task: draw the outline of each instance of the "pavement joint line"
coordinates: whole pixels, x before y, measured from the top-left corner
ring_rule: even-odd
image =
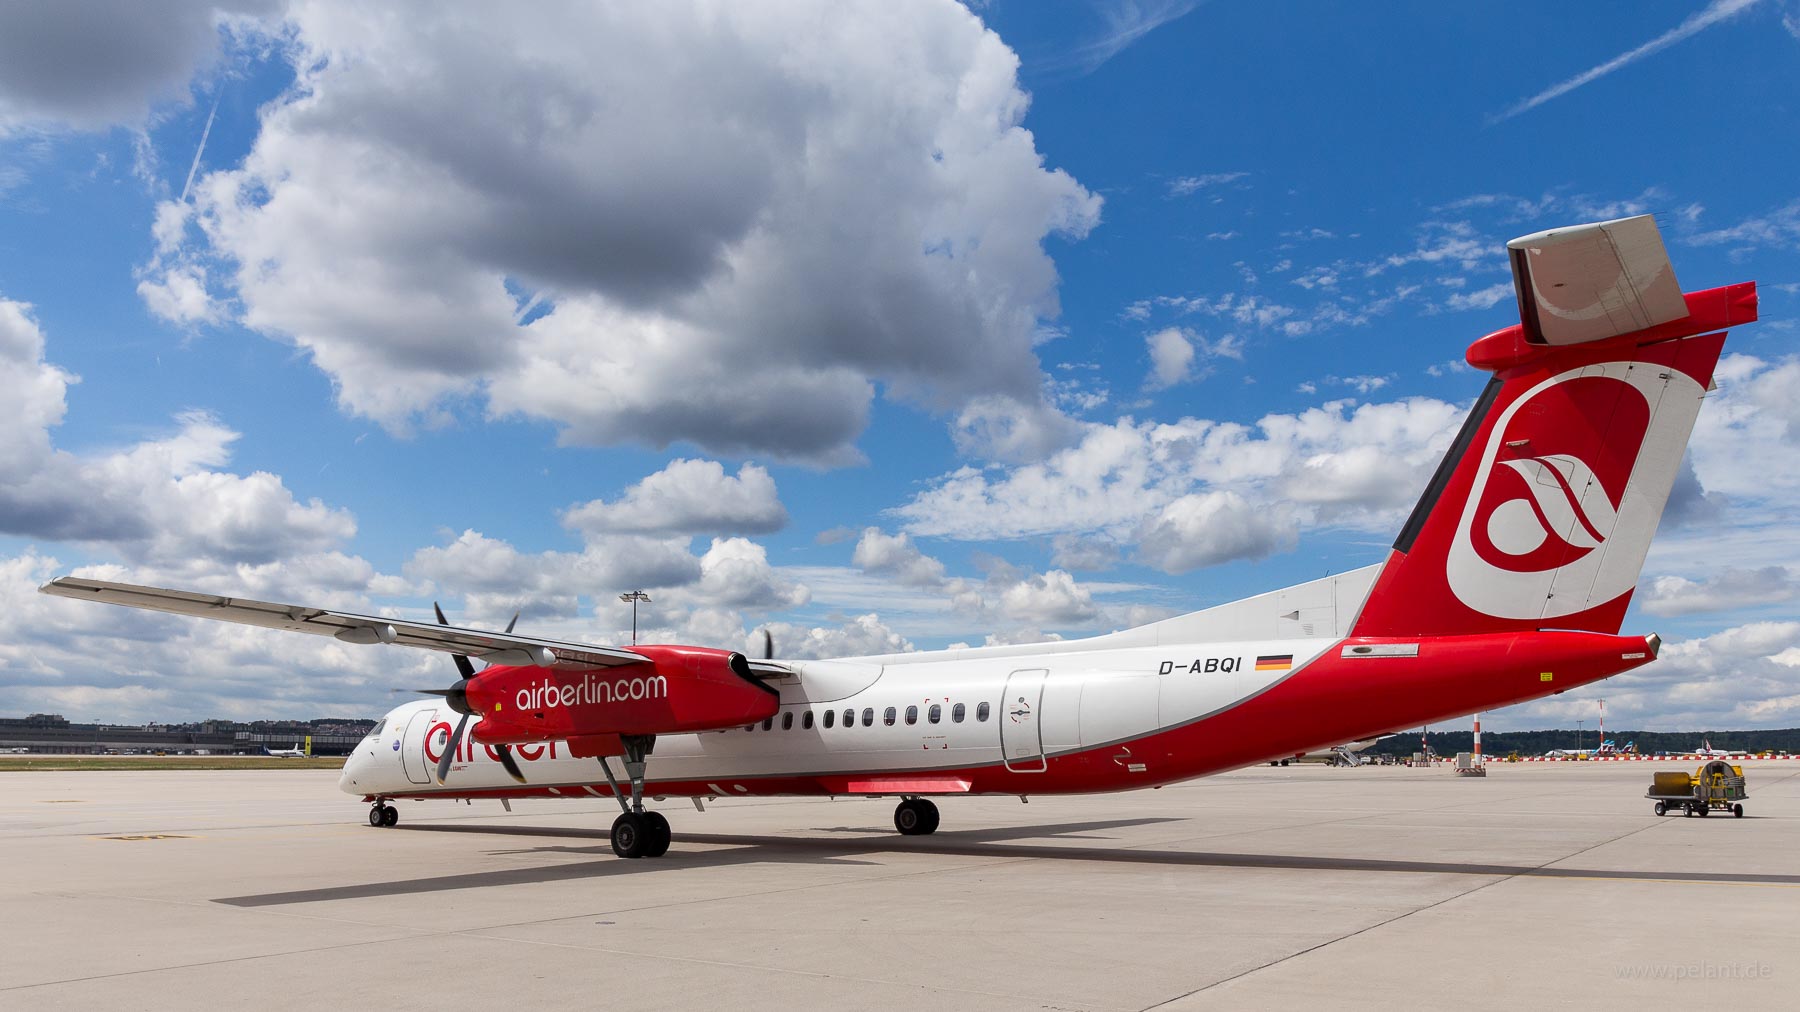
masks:
[[[757,966],[753,964],[692,958],[544,941],[514,938],[503,935],[485,935],[478,932],[558,922],[582,917],[660,909],[697,903],[718,901],[719,896],[706,900],[689,900],[589,914],[562,916],[490,926],[444,930],[422,929],[403,929],[392,938],[339,943],[312,947],[122,971],[0,987],[0,992],[14,991],[177,970],[181,970],[330,951],[358,946],[417,940],[422,937],[465,937],[507,941],[527,945],[538,945],[606,952],[617,955],[660,958],[721,966],[770,970],[774,972],[795,973],[828,979],[838,977],[875,983],[888,983],[900,986],[924,987],[899,982],[816,972]],[[737,899],[801,891],[843,884],[839,883],[813,883],[784,889],[763,890],[724,899]],[[880,877],[883,881],[940,872],[946,870],[927,868]],[[193,905],[210,906],[212,901],[184,901],[127,896],[123,898],[180,905],[184,902]],[[312,915],[319,919],[396,930],[396,925],[343,920]],[[949,990],[992,997],[1008,997],[997,993],[965,989],[943,988]],[[987,865],[1022,863],[1028,858],[1015,858]],[[86,892],[73,895],[104,896],[110,894]],[[1076,1003],[1087,1009],[1097,1007],[1086,1003]]]
[[[1147,1012],[1248,976],[1349,939],[1353,938],[1523,876],[1527,873],[1519,872],[1496,877],[1428,904],[1395,915],[1324,941],[1145,1007],[1139,1012]],[[1655,828],[1654,822],[1585,847],[1537,866],[1535,870],[1542,871],[1555,865]]]
[[[334,951],[353,947],[382,943],[365,940],[358,940],[317,946],[246,955],[121,971],[15,985],[0,986],[0,992],[22,991],[55,986],[173,971],[248,962],[256,960]],[[382,941],[395,941],[410,940],[417,936],[402,936]]]
[[[594,952],[629,958],[652,959],[733,969],[747,969],[773,973],[901,987],[928,992],[938,991],[994,998],[1043,1002],[1064,1002],[1084,1008],[1101,1008],[1091,1003],[1060,998],[1037,997],[937,984],[926,984],[846,973],[842,974],[729,960],[722,960],[557,941],[512,938],[508,936],[472,934],[466,930],[444,934],[465,934],[487,941],[503,941],[526,945]]]
[[[389,922],[365,920],[307,912],[264,908],[237,907],[232,909],[332,924],[349,925],[412,933],[406,937],[414,937],[444,934],[438,930],[400,925]],[[212,911],[221,906],[211,899],[184,899],[138,895],[105,891],[35,891],[24,895],[68,899],[99,898],[153,904],[163,904]]]
[[[888,882],[915,876],[958,873],[1025,863],[1036,858],[997,855],[993,858],[974,857],[957,866],[903,870],[877,876],[812,882],[797,886],[607,909],[449,930],[404,927],[387,922],[354,919],[314,912],[258,907],[234,907],[240,910],[252,910],[293,918],[392,930],[398,928],[411,932],[410,937],[427,937],[491,931],[599,917],[679,908],[696,904],[740,900],[825,889],[838,889],[875,882]],[[95,897],[210,909],[219,905],[215,899],[179,899],[87,890],[79,893],[40,891],[27,894],[68,898]],[[727,845],[711,845],[712,850],[746,849]],[[585,863],[571,860],[568,864]]]
[[[857,885],[873,881],[890,882],[911,877],[964,872],[972,867],[989,868],[1028,863],[1035,858],[1016,857],[988,860],[976,859],[953,868],[933,867],[901,871],[853,881],[813,882],[798,886],[627,907],[447,930],[403,929],[411,932],[391,938],[349,944],[375,944],[428,937],[464,937],[525,945],[563,948],[637,958],[653,958],[738,969],[749,969],[876,984],[996,998],[1019,998],[1005,993],[941,985],[929,985],[873,977],[766,966],[753,963],[680,956],[609,947],[521,938],[494,933],[510,928],[554,925],[559,922],[677,908],[697,904],[733,901]],[[345,946],[335,945],[198,963],[176,965],[19,986],[25,988],[187,968],[329,950]],[[294,913],[288,915],[395,930],[396,925]],[[209,906],[211,901],[182,901],[128,896],[119,898]],[[1100,1008],[1092,1003],[1059,999],[1068,1004],[1086,1008]]]
[[[602,916],[611,916],[650,911],[667,910],[696,904],[739,900],[828,889],[838,889],[870,882],[889,882],[907,878],[935,874],[958,873],[975,868],[996,868],[1036,860],[1029,857],[997,857],[993,859],[974,858],[967,864],[951,868],[927,868],[902,871],[850,880],[816,881],[789,887],[759,890],[732,895],[679,900],[546,918],[461,929],[469,932],[486,931]],[[727,845],[716,845],[718,849],[748,849],[743,847],[734,848]]]
[[[1540,799],[1546,795],[1536,792],[1522,791],[1518,794],[1496,799],[1472,800],[1467,804],[1415,809],[1390,809],[1382,811],[1366,811],[1339,819],[1326,819],[1275,826],[1268,826],[1252,829],[1200,834],[1196,836],[1178,838],[1175,842],[1182,843],[1256,836],[1264,833],[1313,828],[1321,826],[1350,824],[1365,820],[1382,818],[1394,815],[1424,812],[1459,812],[1471,809],[1488,813],[1496,803]],[[1588,788],[1573,788],[1553,793],[1550,797],[1564,797],[1608,790],[1599,786]],[[1800,771],[1791,771],[1758,790],[1763,791],[1800,776]],[[1611,817],[1604,814],[1591,815],[1575,812],[1571,815],[1590,818]]]

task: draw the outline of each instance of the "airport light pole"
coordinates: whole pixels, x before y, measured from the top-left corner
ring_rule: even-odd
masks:
[[[632,604],[632,644],[636,644],[638,639],[637,622],[637,607],[639,603],[651,603],[650,595],[641,590],[635,590],[620,595],[620,600]]]
[[[1584,719],[1577,719],[1578,730],[1577,735],[1576,750],[1579,751],[1582,746],[1581,744],[1585,721]]]

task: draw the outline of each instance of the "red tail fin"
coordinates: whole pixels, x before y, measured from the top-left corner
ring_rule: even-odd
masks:
[[[1549,628],[1618,633],[1724,341],[1723,328],[1757,319],[1755,285],[1751,282],[1687,295],[1683,307],[1669,304],[1669,291],[1680,296],[1652,225],[1647,246],[1637,218],[1514,240],[1515,257],[1545,254],[1540,262],[1514,259],[1524,323],[1481,338],[1467,351],[1470,364],[1494,374],[1394,546],[1351,633],[1360,636],[1441,635]]]

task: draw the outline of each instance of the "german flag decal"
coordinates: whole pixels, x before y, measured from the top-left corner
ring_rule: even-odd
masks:
[[[1258,671],[1283,671],[1291,669],[1293,657],[1290,653],[1281,655],[1263,655],[1257,657],[1255,668]]]

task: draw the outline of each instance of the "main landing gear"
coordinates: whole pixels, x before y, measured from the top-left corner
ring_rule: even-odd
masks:
[[[611,827],[611,847],[620,858],[662,857],[668,850],[672,840],[672,830],[666,818],[659,813],[645,810],[642,803],[646,757],[654,750],[654,736],[622,735],[625,750],[624,765],[630,784],[628,803],[605,759],[601,759],[602,769],[623,811]]]
[[[669,849],[672,839],[672,830],[666,818],[656,811],[634,812],[627,811],[615,819],[611,829],[611,845],[616,855],[623,858],[662,857]]]
[[[894,821],[896,829],[903,835],[929,835],[938,828],[940,820],[939,810],[933,802],[922,798],[906,798],[900,802],[895,811]]]
[[[375,802],[370,809],[368,819],[370,826],[378,828],[390,828],[398,824],[399,818],[398,810],[387,803],[385,799],[380,799]]]

